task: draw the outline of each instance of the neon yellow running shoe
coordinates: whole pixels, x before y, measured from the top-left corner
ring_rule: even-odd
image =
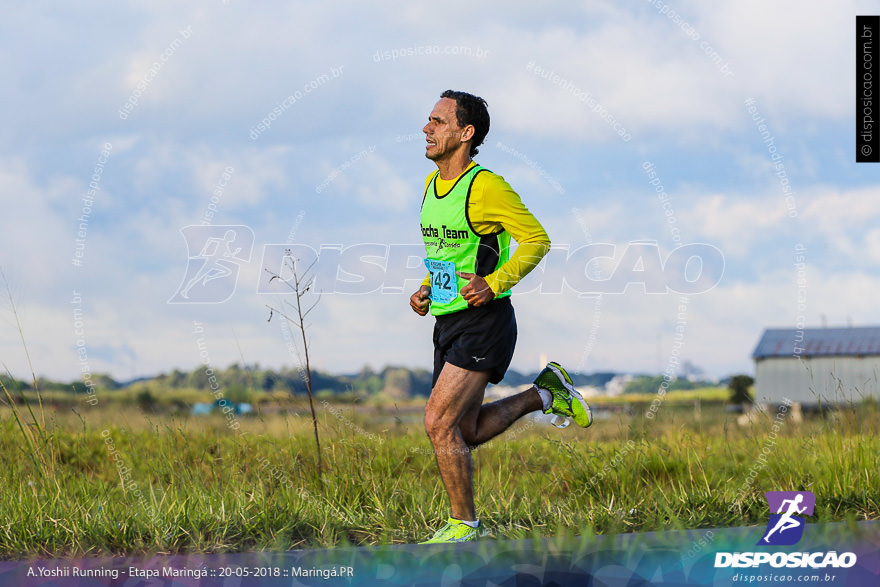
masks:
[[[449,518],[446,524],[434,534],[432,538],[419,544],[450,543],[467,542],[476,540],[481,537],[487,535],[481,524],[476,529],[455,518]]]
[[[555,415],[551,423],[558,428],[564,428],[568,426],[572,417],[579,426],[586,428],[592,424],[592,416],[590,408],[579,392],[574,387],[570,377],[564,369],[557,362],[550,362],[535,379],[534,385],[549,392],[552,396],[551,406],[543,413]],[[558,424],[560,417],[564,418],[564,423]]]

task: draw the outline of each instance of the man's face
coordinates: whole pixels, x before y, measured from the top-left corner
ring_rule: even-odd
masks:
[[[449,158],[460,149],[469,149],[469,145],[462,141],[473,135],[473,129],[469,126],[464,129],[459,127],[456,115],[456,101],[450,98],[442,98],[435,105],[423,130],[426,135],[426,157],[431,160],[438,161]]]

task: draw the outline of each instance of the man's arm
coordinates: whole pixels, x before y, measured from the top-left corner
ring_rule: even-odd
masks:
[[[496,295],[509,290],[530,272],[550,250],[550,240],[545,230],[501,176],[484,172],[478,175],[472,188],[470,207],[468,211],[472,223],[479,233],[487,234],[504,228],[519,245],[508,261],[494,272],[484,277],[486,283]]]

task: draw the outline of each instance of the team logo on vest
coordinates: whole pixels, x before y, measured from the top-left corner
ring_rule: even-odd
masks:
[[[795,492],[785,491],[773,491],[765,493],[771,513],[764,537],[756,544],[781,546],[794,545],[802,538],[806,522],[800,515],[812,516],[815,505],[815,495],[808,491]]]
[[[421,225],[422,236],[426,238],[425,243],[425,247],[433,247],[439,250],[446,248],[459,248],[463,245],[459,242],[449,242],[452,241],[469,240],[470,234],[468,230],[457,230],[449,229],[446,225],[442,225],[439,229],[430,224],[427,226]],[[437,240],[426,240],[432,238]]]
[[[445,225],[441,225],[440,230],[431,224],[427,226],[421,225],[421,229],[423,237],[429,237],[440,238],[441,241],[446,239],[453,240],[462,240],[467,239],[471,236],[468,230],[460,230],[450,229]]]

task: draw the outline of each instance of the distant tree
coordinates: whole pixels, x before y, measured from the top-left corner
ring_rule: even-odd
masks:
[[[748,375],[736,375],[731,377],[728,386],[730,393],[730,402],[736,404],[750,404],[754,402],[749,390],[754,383],[754,378]]]
[[[121,387],[120,383],[107,374],[93,374],[92,379],[96,387],[97,387],[103,390],[115,390]]]
[[[674,391],[695,389],[701,385],[701,382],[691,381],[678,377],[671,378],[668,383],[663,375],[651,376],[644,375],[635,377],[626,386],[623,393],[630,394],[643,394],[648,395],[657,393],[661,388],[667,391]]]
[[[424,369],[417,369],[411,372],[411,395],[419,395],[427,398],[430,394],[432,386],[432,373]]]
[[[247,387],[249,384],[247,370],[242,368],[238,363],[234,363],[222,372],[222,382],[226,387],[238,386]]]
[[[198,389],[209,389],[209,377],[205,368],[197,368],[185,376],[185,386],[188,387]]]
[[[155,409],[158,403],[155,397],[152,393],[150,389],[145,387],[144,389],[139,392],[136,397],[136,400],[142,411],[147,412],[153,412]]]
[[[280,380],[280,375],[273,370],[269,369],[269,370],[259,373],[258,382],[259,380],[259,386],[263,391],[268,392],[274,391],[276,385]]]
[[[180,369],[175,368],[168,377],[167,382],[167,386],[171,388],[175,388],[182,387],[185,383],[187,375],[179,370]]]
[[[384,382],[382,377],[380,374],[372,373],[366,379],[362,381],[362,387],[367,393],[372,394],[380,392],[384,386]]]
[[[383,392],[393,399],[408,399],[411,395],[411,389],[412,383],[410,370],[401,368],[388,368],[385,374],[385,383]]]
[[[239,403],[250,403],[252,400],[252,394],[248,388],[240,384],[233,384],[224,389],[224,397],[232,402]]]
[[[641,394],[648,395],[656,393],[658,389],[663,381],[663,376],[646,376],[637,376],[627,383],[624,389],[624,393],[629,394]],[[668,390],[671,386],[671,384],[666,386]]]

